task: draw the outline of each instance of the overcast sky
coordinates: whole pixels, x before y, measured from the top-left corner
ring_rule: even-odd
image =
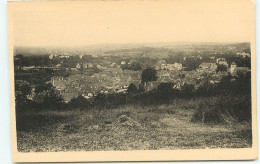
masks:
[[[15,46],[80,46],[103,43],[132,43],[155,42],[177,42],[181,41],[196,42],[243,42],[250,41],[254,28],[254,3],[250,0],[178,0],[166,1],[162,0],[160,1],[137,1],[133,2],[127,1],[101,1],[97,2],[93,1],[87,2],[68,2],[21,3],[11,2],[9,5],[9,24],[12,37]]]

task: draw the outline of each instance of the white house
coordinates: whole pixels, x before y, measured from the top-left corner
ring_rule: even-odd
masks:
[[[81,65],[78,63],[77,62],[76,68],[79,69],[81,68]]]
[[[49,55],[49,59],[51,59],[52,60],[54,56],[51,54]]]

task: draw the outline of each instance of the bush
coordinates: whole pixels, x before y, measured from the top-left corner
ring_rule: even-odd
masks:
[[[131,83],[128,88],[127,91],[128,94],[133,94],[137,92],[137,86],[136,88],[135,84]]]
[[[125,115],[121,115],[118,119],[119,124],[120,123],[123,123],[129,120],[129,117]]]
[[[181,93],[182,91],[182,96],[187,98],[191,98],[193,95],[194,89],[195,91],[195,86],[192,84],[186,84],[186,83],[182,86]]]
[[[226,72],[228,69],[226,65],[219,64],[218,63],[216,72]]]
[[[138,91],[139,92],[145,92],[145,89],[143,84],[139,84]]]
[[[191,120],[192,122],[213,123],[228,123],[232,121],[251,121],[251,100],[250,95],[239,95],[229,94],[231,95],[223,96],[218,96],[207,98],[200,102],[198,107],[193,115],[192,119]]]
[[[130,65],[128,64],[122,65],[121,68],[123,70],[127,69],[125,70],[131,70],[135,71],[142,70],[142,66],[138,63],[135,63],[131,64]]]
[[[207,105],[203,103],[204,104],[200,104],[198,109],[197,110],[194,114],[191,120],[192,122],[196,122],[211,123],[219,123],[224,121],[221,116],[222,114],[221,115],[221,110],[220,110],[217,108],[210,106]]]
[[[79,96],[76,98],[71,99],[70,104],[69,102],[70,107],[75,108],[82,109],[80,110],[85,109],[86,109],[90,108],[91,104],[90,103],[87,99],[82,96]]]
[[[59,94],[54,88],[52,88],[48,90],[44,90],[38,93],[34,96],[33,101],[38,108],[39,109],[64,109],[64,106],[63,99]]]
[[[160,83],[158,87],[157,88],[157,92],[155,96],[158,97],[154,100],[156,101],[159,101],[161,103],[165,103],[169,104],[174,92],[173,87],[173,83]]]
[[[155,69],[151,68],[147,68],[143,70],[141,76],[141,83],[144,84],[150,81],[157,81],[158,77],[157,76],[157,71]]]

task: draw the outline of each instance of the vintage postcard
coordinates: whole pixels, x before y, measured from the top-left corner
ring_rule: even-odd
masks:
[[[157,161],[190,160],[252,160],[257,159],[256,84],[255,23],[255,4],[253,0],[185,0],[127,1],[93,1],[52,1],[30,2],[8,2],[8,23],[11,94],[11,123],[12,153],[14,162],[58,162],[81,161]]]

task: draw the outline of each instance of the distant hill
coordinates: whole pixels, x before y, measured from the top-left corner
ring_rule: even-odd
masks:
[[[160,52],[162,53],[172,51],[179,51],[200,50],[224,48],[233,48],[242,51],[245,49],[250,49],[250,43],[246,42],[240,43],[228,43],[202,42],[204,43],[196,42],[176,42],[170,43],[164,42],[166,43],[157,42],[159,43],[147,43],[125,44],[118,44],[114,43],[108,44],[102,44],[90,45],[82,47],[14,47],[14,55],[18,54],[29,55],[41,55],[54,53],[54,52],[58,54],[67,52],[71,55],[102,55],[100,56],[107,55],[118,55],[122,54],[129,55],[145,55],[149,52],[150,54]]]

